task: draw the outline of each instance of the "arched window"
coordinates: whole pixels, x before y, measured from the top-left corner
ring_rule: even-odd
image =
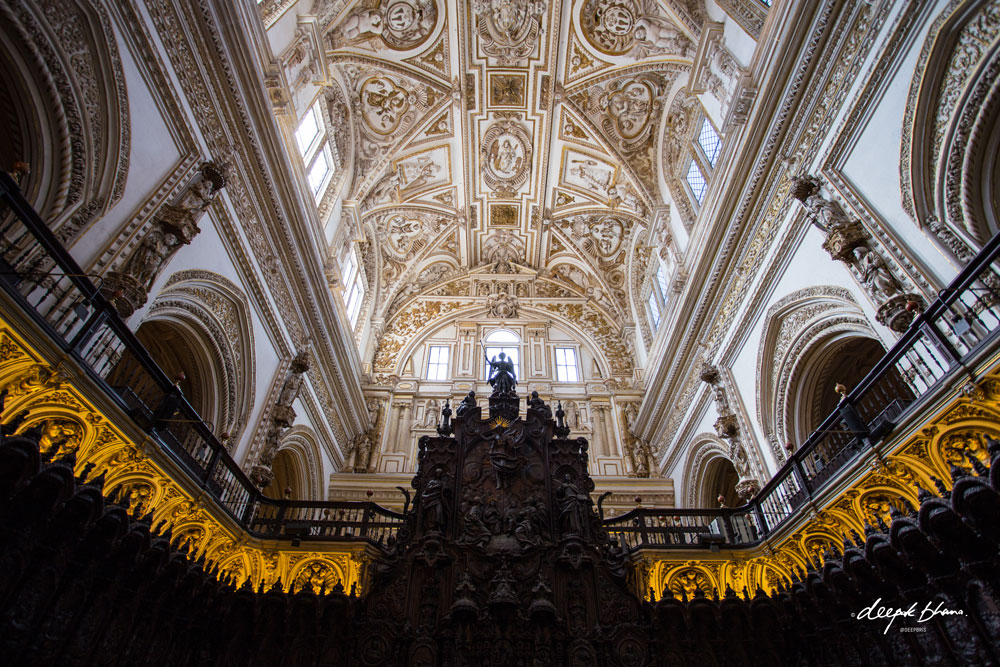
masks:
[[[654,332],[658,329],[660,322],[665,314],[667,309],[669,290],[669,279],[667,275],[665,266],[661,263],[658,267],[653,284],[650,289],[650,293],[647,302],[650,320]]]
[[[336,143],[328,140],[326,125],[321,108],[321,100],[318,99],[306,112],[299,122],[295,134],[296,143],[303,160],[307,180],[310,190],[317,202],[321,200],[328,185],[332,182],[335,169],[339,166]]]
[[[356,327],[358,318],[364,298],[364,286],[359,264],[354,255],[352,248],[347,253],[342,265],[342,272],[345,289],[343,296],[345,306],[351,327]]]
[[[690,196],[698,208],[702,205],[708,187],[708,181],[716,166],[722,147],[722,140],[707,116],[702,116],[702,120],[691,147],[690,156],[684,179]]]
[[[647,303],[649,311],[649,315],[653,330],[656,331],[659,326],[661,318],[660,306],[659,305],[656,296],[655,291],[651,291]]]
[[[520,339],[517,334],[509,330],[499,329],[489,334],[485,339],[486,347],[486,355],[488,359],[492,359],[502,351],[510,359],[514,366],[516,379],[520,380],[521,374],[519,362],[520,356]],[[484,359],[484,378],[489,378],[489,365]]]

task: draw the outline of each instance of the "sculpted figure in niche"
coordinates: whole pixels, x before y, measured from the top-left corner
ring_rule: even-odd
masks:
[[[575,401],[567,401],[565,404],[565,423],[568,428],[575,430],[580,427],[579,418],[579,409]]]
[[[638,477],[650,477],[650,466],[651,452],[648,444],[644,439],[634,437],[633,451],[634,455],[635,472]]]
[[[446,519],[446,510],[444,504],[445,483],[442,478],[444,473],[439,465],[432,472],[430,477],[426,483],[421,496],[424,521],[424,528],[427,532],[444,530]]]
[[[507,477],[517,472],[525,458],[517,454],[517,446],[509,434],[505,432],[493,436],[489,454],[490,462],[495,474],[497,488],[503,490],[507,485]]]
[[[367,406],[371,427],[374,428],[377,426],[382,408],[382,402],[377,399],[368,400]]]
[[[865,246],[858,246],[853,251],[858,269],[861,273],[864,283],[876,294],[885,297],[891,297],[899,291],[897,283],[888,271],[884,262],[879,255]]]
[[[560,508],[559,525],[565,535],[584,535],[589,504],[589,495],[581,490],[573,481],[568,472],[564,477],[563,481],[556,493],[556,498],[559,503]]]
[[[622,411],[627,429],[631,430],[634,426],[637,418],[638,412],[635,402],[629,402],[624,404]]]
[[[436,425],[440,412],[440,403],[435,399],[430,399],[427,403],[425,409],[423,422],[423,426],[428,427],[432,427]]]
[[[354,472],[368,472],[373,448],[371,437],[367,433],[358,436],[355,446]]]

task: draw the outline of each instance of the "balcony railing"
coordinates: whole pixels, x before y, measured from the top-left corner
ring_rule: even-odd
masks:
[[[367,502],[327,502],[268,499],[258,490],[171,380],[165,375],[91,279],[81,269],[23,197],[13,179],[0,172],[0,198],[11,210],[0,212],[0,282],[7,293],[66,354],[74,358],[96,384],[141,426],[184,471],[216,500],[220,508],[255,537],[309,540],[383,542],[405,524],[406,516]],[[828,485],[836,475],[887,436],[900,421],[930,398],[946,378],[964,369],[966,362],[994,343],[1000,329],[1000,277],[994,265],[1000,249],[1000,236],[992,239],[982,251],[917,319],[889,352],[748,504],[737,508],[701,509],[639,509],[604,521],[605,528],[627,548],[703,548],[714,545],[736,547],[753,545],[783,526],[808,499]]]
[[[893,347],[810,436],[748,504],[737,508],[703,509],[638,509],[603,522],[609,533],[631,549],[667,547],[750,546],[775,532],[795,515],[799,507],[823,489],[845,469],[889,435],[896,426],[938,394],[937,389],[955,382],[954,375],[966,373],[971,361],[996,344],[1000,329],[1000,274],[995,263],[1000,252],[1000,234],[992,239],[978,255],[913,323]]]
[[[166,376],[91,279],[85,274],[23,197],[16,183],[5,173],[0,173],[0,199],[10,210],[0,210],[0,284],[43,331],[83,368],[94,382],[141,426],[188,475],[215,498],[220,508],[252,535],[262,538],[288,537],[294,539],[379,542],[386,539],[406,522],[403,515],[364,501],[355,503],[276,500],[263,496],[172,381]]]

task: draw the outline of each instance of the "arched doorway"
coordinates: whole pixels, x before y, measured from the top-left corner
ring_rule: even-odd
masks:
[[[733,507],[743,504],[735,488],[739,480],[739,475],[733,463],[728,459],[720,456],[713,459],[706,465],[699,496],[700,500],[699,507],[719,507],[718,497],[723,496],[725,507]]]
[[[136,332],[136,336],[167,376],[176,381],[183,373],[183,379],[177,382],[186,399],[200,416],[214,427],[219,419],[219,389],[215,380],[219,372],[218,366],[209,350],[201,343],[196,333],[182,324],[163,320],[145,321]]]
[[[841,397],[835,390],[836,384],[843,384],[849,391],[856,387],[883,357],[886,349],[875,339],[848,333],[829,338],[821,342],[806,360],[794,383],[792,396],[794,400],[791,441],[800,446],[837,407]]]
[[[308,499],[304,490],[305,486],[301,477],[298,461],[295,452],[289,449],[281,449],[275,455],[272,465],[273,478],[267,487],[262,491],[267,498],[278,499],[303,500]]]

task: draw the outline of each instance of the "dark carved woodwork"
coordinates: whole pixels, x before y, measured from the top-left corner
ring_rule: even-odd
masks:
[[[367,594],[360,598],[341,589],[315,590],[309,581],[298,593],[238,587],[186,553],[187,545],[104,496],[103,478],[75,478],[72,457],[51,462],[52,450],[39,451],[39,430],[13,435],[12,418],[0,431],[0,651],[6,665],[615,665],[801,665],[997,664],[1000,642],[997,590],[1000,500],[1000,442],[990,441],[991,467],[972,457],[972,470],[953,468],[951,490],[940,482],[937,494],[921,490],[919,510],[901,502],[888,526],[883,522],[847,540],[841,553],[833,553],[772,593],[725,590],[722,599],[709,599],[699,588],[679,599],[668,589],[650,603],[635,595],[630,557],[607,537],[591,504],[585,439],[572,439],[534,403],[523,418],[505,419],[508,403],[485,419],[471,400],[442,436],[422,438],[414,500],[398,538],[379,547],[368,571]],[[913,621],[899,620],[884,634],[885,623],[852,618],[879,598],[887,608],[939,605],[964,612],[919,624],[923,632],[899,632]]]

